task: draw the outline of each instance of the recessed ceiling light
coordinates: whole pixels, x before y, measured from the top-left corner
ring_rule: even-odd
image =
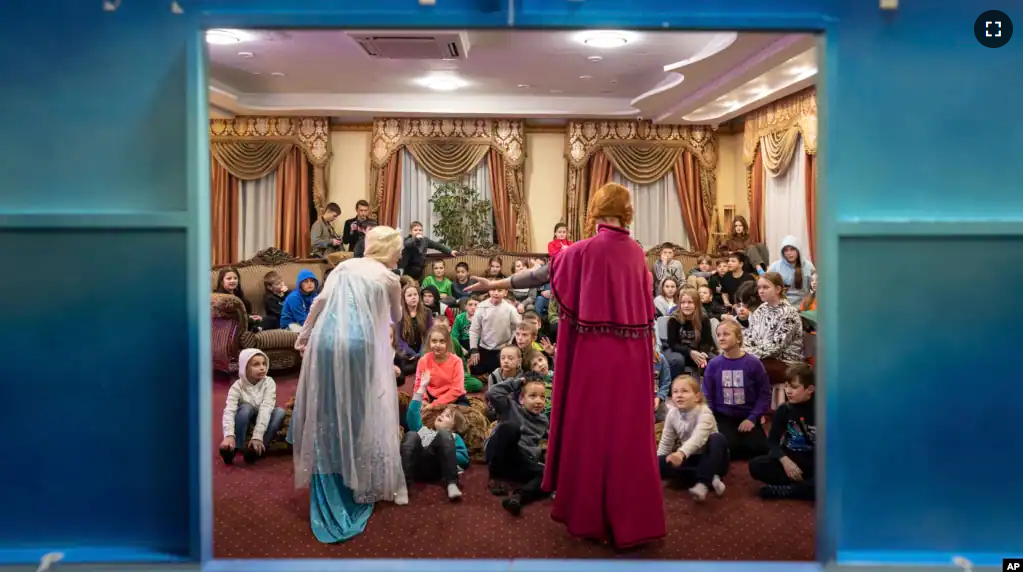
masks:
[[[579,79],[584,80],[589,80],[593,79],[593,76],[589,75],[581,75],[579,78]]]
[[[274,77],[285,77],[286,74],[283,72],[272,72],[270,75]]]
[[[759,98],[767,95],[772,91],[765,87],[760,87],[754,89],[750,91],[750,95],[756,98]]]
[[[738,102],[732,100],[728,100],[720,103],[723,107],[733,108],[738,106]]]
[[[532,87],[531,85],[527,84],[519,84],[518,83],[517,88],[523,89],[527,89]]]
[[[591,62],[599,62],[603,60],[603,56],[593,55],[588,57],[587,56],[587,60]]]
[[[254,56],[254,52],[242,51],[238,52],[238,56],[245,58],[253,58]]]
[[[262,72],[257,71],[253,71],[252,74],[253,75],[262,75]]]
[[[246,41],[250,38],[248,34],[239,30],[217,29],[207,30],[205,35],[205,39],[207,43],[218,45],[227,45],[239,43]]]
[[[799,66],[790,70],[790,74],[794,76],[806,75],[817,71],[813,68],[808,66]]]
[[[417,83],[423,86],[436,91],[453,91],[466,86],[466,82],[454,76],[444,75],[433,75],[417,80]]]
[[[587,31],[579,33],[575,37],[576,41],[590,47],[601,49],[609,49],[623,46],[629,43],[635,39],[635,35],[628,32],[616,31]]]

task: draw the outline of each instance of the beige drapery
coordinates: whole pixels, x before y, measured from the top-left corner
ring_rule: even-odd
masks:
[[[501,167],[505,187],[494,194],[495,200],[507,201],[507,204],[495,205],[495,217],[514,217],[514,221],[497,219],[498,228],[515,227],[515,238],[499,232],[499,240],[505,240],[508,244],[498,244],[505,250],[528,252],[530,245],[530,215],[524,192],[523,171],[525,159],[523,122],[515,120],[392,118],[375,120],[370,149],[371,166],[369,180],[371,209],[383,224],[397,224],[398,203],[400,195],[399,178],[394,175],[399,166],[393,164],[403,146],[429,174],[443,180],[454,180],[470,171],[493,150],[500,154],[501,161],[489,159],[489,168]]]
[[[764,181],[760,171],[761,165],[772,176],[780,176],[792,164],[793,159],[806,160],[794,157],[798,142],[802,139],[806,155],[817,156],[817,112],[816,89],[810,88],[760,108],[745,116],[743,156],[747,171],[746,181],[750,211],[750,234],[758,241],[764,241]],[[812,180],[806,187],[808,210],[808,234],[813,257],[815,225],[814,220],[816,214],[814,210],[816,187]],[[809,177],[816,177],[816,162],[809,172]]]
[[[287,117],[239,116],[231,119],[214,119],[210,121],[211,157],[234,177],[243,180],[258,179],[277,169],[292,150],[293,146],[298,146],[314,169],[314,200],[316,211],[321,212],[327,201],[329,163],[331,158],[329,117]]]
[[[675,175],[683,217],[691,243],[695,248],[706,249],[709,243],[711,217],[714,211],[717,157],[717,143],[712,133],[702,126],[654,125],[649,122],[623,121],[588,121],[568,123],[566,157],[568,163],[566,193],[563,208],[563,217],[573,238],[582,239],[588,201],[595,188],[594,183],[604,184],[594,177],[594,163],[602,154],[626,178],[639,184],[651,184],[671,171]]]

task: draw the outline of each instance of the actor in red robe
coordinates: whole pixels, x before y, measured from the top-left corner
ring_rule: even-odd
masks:
[[[549,281],[560,308],[548,447],[543,489],[557,492],[551,518],[564,523],[573,536],[611,543],[617,548],[627,548],[663,538],[667,531],[653,432],[654,416],[652,399],[653,325],[654,318],[653,289],[643,250],[624,228],[631,222],[633,209],[629,190],[617,184],[607,184],[594,194],[588,208],[588,232],[597,234],[562,251],[550,264],[495,283],[481,279],[474,289],[482,291],[494,287],[535,287]]]

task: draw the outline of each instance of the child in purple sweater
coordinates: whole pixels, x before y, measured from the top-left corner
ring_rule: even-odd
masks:
[[[761,417],[768,411],[771,401],[771,387],[767,372],[758,357],[746,353],[742,350],[743,334],[742,329],[736,321],[726,320],[719,325],[716,333],[721,354],[709,361],[704,375],[703,392],[713,413],[720,433],[725,437],[732,459],[747,459],[766,454],[770,448],[761,422]]]

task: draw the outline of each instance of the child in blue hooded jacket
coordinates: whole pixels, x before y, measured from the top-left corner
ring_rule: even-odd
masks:
[[[307,269],[302,269],[299,273],[297,279],[297,287],[287,295],[282,307],[280,321],[280,328],[298,332],[302,327],[308,315],[311,305],[319,290],[319,282],[314,273]]]

